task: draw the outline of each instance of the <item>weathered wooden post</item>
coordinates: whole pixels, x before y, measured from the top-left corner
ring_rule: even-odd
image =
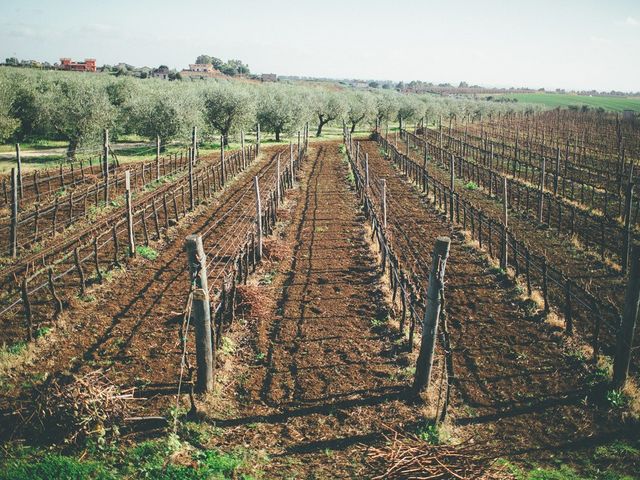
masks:
[[[103,136],[103,163],[104,185],[104,201],[106,207],[109,200],[109,164],[108,160],[109,150],[109,133],[108,129],[104,129]]]
[[[559,185],[559,176],[560,154],[560,150],[559,145],[556,149],[555,169],[554,182],[554,195],[556,195],[557,197]]]
[[[190,151],[190,158],[188,167],[189,183],[189,194],[190,210],[194,210],[195,206],[193,174],[193,153],[194,152]]]
[[[441,301],[441,294],[444,288],[445,269],[450,247],[450,239],[446,237],[437,237],[433,253],[427,293],[426,306],[423,323],[423,330],[419,355],[417,360],[413,386],[414,393],[418,394],[429,387],[431,372],[433,364],[439,319],[442,306]]]
[[[226,180],[225,163],[224,142],[224,138],[221,134],[220,139],[220,148],[221,180],[221,185],[224,186]]]
[[[365,153],[365,164],[364,168],[365,172],[365,188],[368,195],[369,187],[369,166],[368,153]]]
[[[197,384],[198,391],[205,392],[212,391],[214,387],[215,349],[215,342],[213,342],[210,313],[210,304],[206,265],[206,256],[203,248],[202,237],[198,235],[188,235],[186,239],[186,245],[187,259],[191,278],[195,288],[193,291],[191,317],[194,323],[196,340]],[[187,332],[182,332],[185,337],[181,341],[186,342]]]
[[[18,178],[16,169],[12,167],[11,172],[11,219],[10,242],[10,252],[12,258],[16,258],[17,254],[18,240],[17,242],[18,219]]]
[[[158,134],[156,137],[156,180],[160,179],[161,174],[160,165],[160,154],[161,146],[160,137]]]
[[[281,203],[282,198],[281,183],[281,172],[280,153],[278,153],[276,160],[276,205],[280,205]]]
[[[543,222],[544,197],[545,179],[545,172],[546,160],[543,156],[541,166],[540,180],[539,195],[538,214],[538,218],[539,224]]]
[[[504,227],[502,231],[502,245],[500,265],[503,270],[506,270],[508,263],[508,245],[507,241],[508,223],[508,183],[505,175],[503,178],[503,219]]]
[[[625,298],[625,302],[623,314],[617,334],[616,349],[614,361],[613,376],[613,384],[614,388],[619,389],[625,386],[629,371],[635,331],[640,303],[640,245],[634,245],[631,254],[631,263]]]
[[[192,146],[191,144],[192,152],[192,163],[195,165],[197,157],[197,127],[193,125],[192,134]]]
[[[19,192],[19,198],[22,199],[24,194],[23,190],[22,171],[22,166],[21,155],[20,144],[16,142],[16,150],[17,168],[17,172]]]
[[[631,216],[633,196],[635,185],[630,182],[627,187],[625,200],[624,221],[623,241],[622,262],[622,272],[626,274],[628,269],[629,258],[631,245]]]
[[[256,156],[260,154],[261,134],[260,128],[260,124],[258,122],[257,126],[256,137]]]
[[[257,175],[254,178],[254,185],[256,200],[256,210],[257,232],[257,237],[258,261],[262,258],[263,229],[262,221],[261,204],[259,181]]]
[[[299,162],[301,158],[301,148],[302,150],[301,141],[301,132],[299,131],[297,132],[298,136],[298,158]]]
[[[454,220],[454,203],[455,181],[455,158],[453,154],[451,154],[450,159],[450,193],[449,197],[450,205],[450,220],[453,224]]]
[[[130,170],[125,170],[125,201],[127,213],[128,244],[129,246],[129,256],[131,257],[135,256],[135,245],[134,238],[133,219],[131,199]]]
[[[386,179],[381,179],[382,187],[382,204],[383,222],[383,226],[385,230],[387,227],[387,196]]]

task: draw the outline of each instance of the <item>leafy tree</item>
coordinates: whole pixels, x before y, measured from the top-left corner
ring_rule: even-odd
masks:
[[[328,123],[342,117],[345,112],[345,104],[344,97],[341,95],[333,92],[319,91],[314,97],[312,108],[314,114],[318,120],[318,126],[316,134],[317,138],[321,135],[323,127]]]
[[[377,120],[381,125],[384,121],[388,121],[397,115],[397,94],[389,92],[385,92],[376,96],[375,101],[375,111]]]
[[[98,83],[86,77],[68,78],[56,80],[50,89],[38,96],[39,110],[38,115],[39,119],[55,136],[69,141],[67,156],[74,159],[77,148],[81,144],[99,138],[103,129],[111,126],[115,117],[115,110],[109,99],[105,89]]]
[[[276,137],[276,141],[280,141],[282,133],[293,131],[296,127],[300,125],[305,117],[305,102],[299,90],[293,87],[272,85],[263,87],[260,98],[258,102],[257,115],[257,119],[264,131],[273,132]]]
[[[208,64],[212,63],[212,57],[208,55],[204,55],[204,54],[198,56],[195,61],[196,64]]]
[[[359,92],[349,96],[347,100],[347,109],[346,116],[350,124],[350,130],[353,134],[357,126],[360,123],[371,117],[374,112],[374,104],[371,95]]]
[[[6,65],[11,66],[18,66],[20,62],[19,61],[16,57],[8,57],[10,58],[6,58],[5,63]]]
[[[421,115],[424,109],[424,104],[418,100],[416,96],[410,95],[403,95],[398,105],[397,118],[402,128],[403,121],[408,121],[415,120],[417,116]]]
[[[379,87],[379,83],[375,81],[370,81],[372,82],[369,82],[368,86],[371,88],[377,88]]]
[[[8,88],[8,85],[4,83],[0,83],[0,143],[4,142],[13,136],[13,135],[17,130],[20,125],[20,121],[11,115],[10,111],[11,103],[11,93]]]
[[[236,131],[253,122],[255,118],[255,103],[253,95],[246,89],[237,86],[233,86],[217,84],[204,92],[204,112],[205,120],[224,136],[225,145],[228,145],[229,135],[232,131]]]

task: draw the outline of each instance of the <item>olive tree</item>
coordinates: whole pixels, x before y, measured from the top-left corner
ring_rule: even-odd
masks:
[[[390,92],[383,92],[376,95],[375,102],[375,111],[376,119],[380,125],[384,121],[388,121],[392,119],[396,116],[398,109],[398,94]]]
[[[228,145],[229,134],[239,130],[255,121],[255,102],[254,95],[245,86],[235,85],[213,84],[203,92],[203,106],[205,121],[207,122],[223,135],[225,145]]]
[[[88,78],[79,76],[56,79],[48,90],[37,97],[39,106],[38,111],[38,119],[49,132],[52,137],[63,139],[69,142],[67,153],[69,158],[74,158],[79,145],[98,139],[102,130],[112,126],[116,111],[102,85]]]
[[[347,119],[350,124],[350,132],[353,134],[358,124],[369,119],[374,114],[375,106],[371,94],[360,92],[350,94],[347,98],[347,108],[346,115]]]
[[[414,120],[423,113],[424,107],[421,101],[413,95],[402,95],[398,106],[397,115],[397,119],[401,128],[403,128],[403,121],[409,121]]]
[[[319,91],[313,96],[312,109],[314,114],[318,121],[318,127],[316,133],[316,137],[320,136],[323,128],[326,124],[342,117],[345,112],[345,99],[343,95],[338,93],[323,91]]]
[[[307,109],[306,98],[300,89],[288,86],[273,85],[260,88],[260,96],[257,106],[257,120],[263,130],[274,133],[276,141],[280,141],[282,133],[291,132],[303,122],[307,113]]]

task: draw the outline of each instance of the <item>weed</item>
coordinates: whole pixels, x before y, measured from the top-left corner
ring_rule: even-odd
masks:
[[[81,479],[90,478],[96,480],[116,479],[116,475],[108,468],[95,461],[82,461],[69,457],[53,453],[47,453],[36,461],[26,458],[10,460],[3,465],[0,474],[0,480],[47,480],[55,478],[58,479]]]
[[[86,303],[90,303],[95,301],[96,299],[96,297],[92,295],[78,295],[78,299]]]
[[[464,187],[468,190],[475,190],[479,189],[478,184],[474,183],[476,182],[470,181],[466,183]]]
[[[340,153],[345,154],[346,154],[346,146],[345,144],[341,144],[340,143],[339,148]]]
[[[438,425],[431,423],[427,423],[417,428],[416,434],[420,439],[430,444],[434,445],[438,445],[442,442],[441,433]]]
[[[230,338],[228,337],[223,337],[221,351],[223,355],[232,355],[235,353],[236,349],[236,345],[234,341]]]
[[[157,251],[154,249],[150,247],[142,245],[140,245],[135,248],[137,254],[146,259],[151,260],[151,261],[156,260],[159,255]]]
[[[372,327],[375,328],[380,328],[386,325],[388,319],[387,318],[381,319],[372,318],[370,321]]]
[[[35,335],[36,336],[34,337],[39,338],[43,337],[50,333],[51,329],[50,327],[40,327],[36,330]]]
[[[606,398],[611,407],[615,409],[620,409],[627,405],[628,401],[628,398],[622,390],[611,390],[606,393]]]
[[[264,360],[266,356],[265,353],[261,352],[260,352],[255,355],[255,357],[256,361],[260,362],[260,361]]]
[[[259,281],[260,285],[271,285],[274,279],[276,274],[276,270],[272,270],[264,275],[264,277]]]

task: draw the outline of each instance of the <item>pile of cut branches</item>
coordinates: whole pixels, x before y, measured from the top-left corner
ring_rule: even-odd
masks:
[[[377,480],[447,480],[451,479],[470,480],[514,480],[513,476],[503,468],[496,465],[496,458],[490,454],[485,447],[468,442],[456,445],[433,445],[413,435],[406,435],[392,430],[391,435],[384,435],[387,440],[385,447],[366,447],[370,465],[373,469],[381,473],[373,478]]]
[[[25,426],[42,434],[52,441],[64,441],[68,443],[80,443],[92,436],[103,438],[117,435],[119,427],[128,415],[130,402],[133,398],[134,388],[122,390],[111,382],[102,371],[98,370],[80,376],[62,375],[52,377],[35,389],[27,417],[25,421]]]

